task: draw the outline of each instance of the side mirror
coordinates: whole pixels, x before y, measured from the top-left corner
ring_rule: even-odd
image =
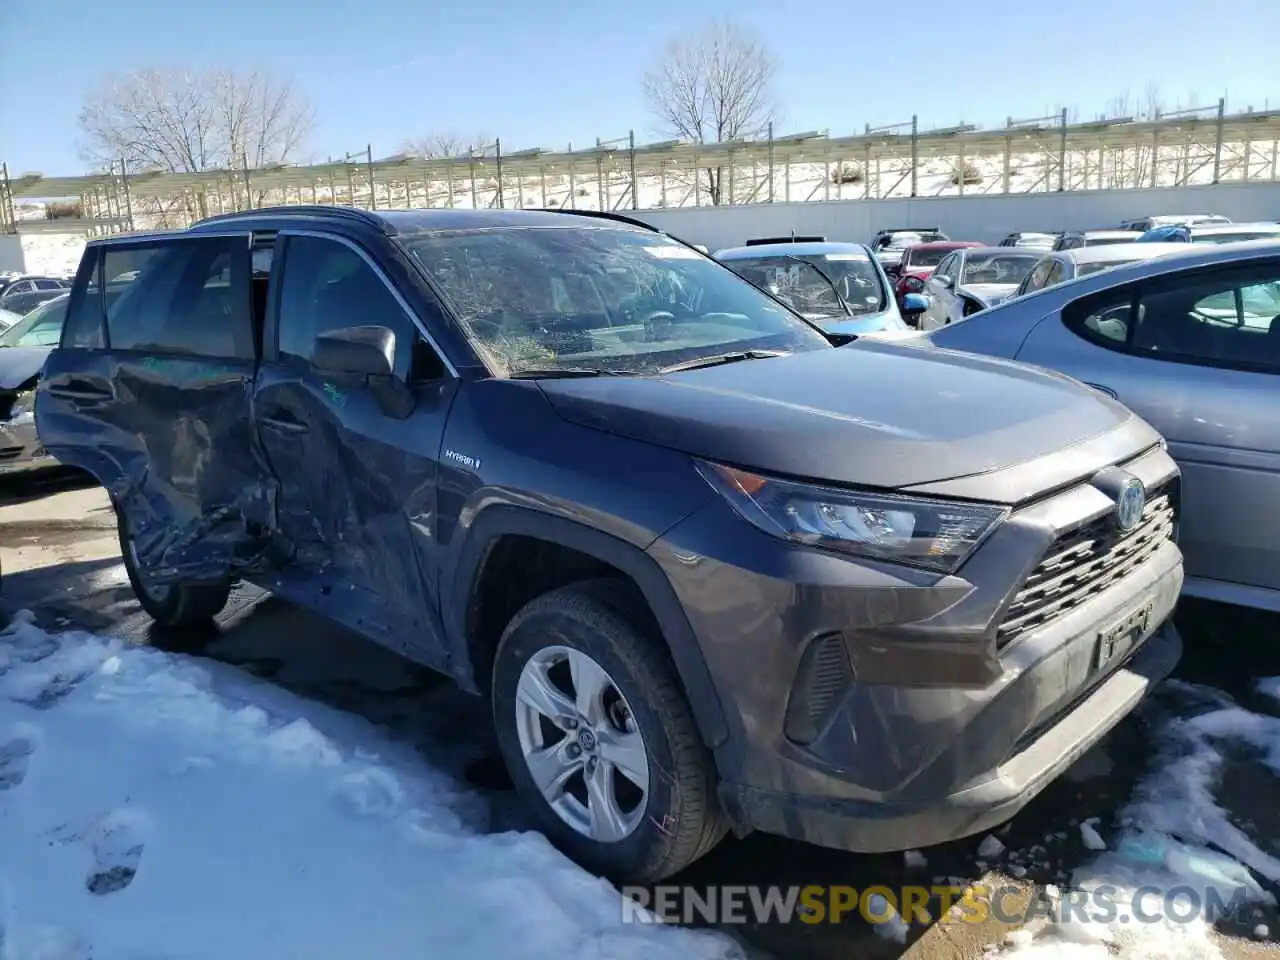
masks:
[[[396,343],[395,333],[385,326],[354,326],[328,331],[316,336],[311,360],[314,368],[321,372],[362,376],[389,376],[393,374]]]
[[[414,397],[407,384],[394,374],[396,334],[387,327],[375,325],[343,327],[316,336],[312,354],[312,366],[318,373],[357,379],[368,387],[376,403],[386,415],[399,419],[407,417],[414,407]]]
[[[929,301],[927,297],[918,293],[908,293],[903,297],[902,312],[906,317],[915,317],[921,314],[927,310],[929,306]]]
[[[952,277],[945,275],[941,275],[935,274],[933,278],[945,289],[953,289],[954,285],[954,281]]]

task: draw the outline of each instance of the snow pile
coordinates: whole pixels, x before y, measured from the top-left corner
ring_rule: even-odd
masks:
[[[536,833],[482,834],[482,807],[466,790],[364,721],[315,704],[221,666],[75,632],[49,635],[22,613],[0,639],[0,956],[73,960],[155,957],[303,957],[314,960],[378,957],[636,958],[740,956],[740,948],[726,937],[652,924],[623,924],[622,900],[613,888],[570,863]]]
[[[1175,715],[1162,714],[1158,730],[1160,749],[1154,769],[1141,782],[1132,801],[1119,817],[1121,828],[1108,849],[1096,818],[1081,823],[1082,839],[1091,849],[1107,851],[1075,873],[1070,885],[1078,902],[1069,910],[1059,905],[1055,921],[1042,927],[1039,936],[1019,936],[1002,956],[1028,960],[1222,960],[1223,954],[1213,934],[1213,921],[1227,919],[1222,913],[1238,907],[1246,911],[1231,918],[1247,922],[1251,907],[1276,905],[1271,889],[1280,881],[1280,860],[1260,847],[1214,799],[1228,751],[1248,750],[1271,770],[1280,773],[1280,717],[1246,711],[1221,692],[1190,684],[1169,682],[1156,700],[1175,701]],[[1280,678],[1260,682],[1259,691],[1280,699]],[[1109,917],[1101,901],[1078,891],[1106,892],[1116,908]],[[1135,890],[1153,891],[1137,900],[1142,917],[1131,910]],[[1265,925],[1254,926],[1254,936],[1267,936]]]

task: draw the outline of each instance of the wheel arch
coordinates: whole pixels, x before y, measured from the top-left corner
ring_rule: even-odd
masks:
[[[610,573],[628,580],[642,598],[658,628],[705,745],[713,750],[728,739],[728,726],[719,698],[696,638],[671,585],[657,562],[638,546],[574,521],[508,505],[498,505],[485,509],[472,524],[458,558],[452,582],[444,589],[444,624],[452,673],[459,684],[471,693],[481,693],[486,689],[497,639],[481,633],[485,578],[501,549],[515,537],[559,550],[568,551],[598,565],[565,583]]]

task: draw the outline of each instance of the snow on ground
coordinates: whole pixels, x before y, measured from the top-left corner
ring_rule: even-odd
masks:
[[[1013,949],[1004,951],[1002,957],[1027,960],[1222,960],[1223,953],[1212,935],[1212,916],[1193,916],[1195,903],[1241,904],[1246,912],[1234,919],[1262,938],[1268,934],[1250,908],[1276,906],[1274,891],[1280,883],[1280,859],[1263,848],[1215,798],[1227,757],[1250,756],[1273,773],[1280,773],[1280,717],[1245,709],[1217,689],[1171,681],[1146,706],[1156,734],[1158,751],[1153,765],[1112,827],[1090,819],[1086,845],[1095,850],[1104,842],[1109,849],[1074,873],[1071,889],[1098,891],[1104,884],[1117,890],[1115,918],[1103,917],[1098,900],[1081,899],[1075,912],[1061,908],[1054,922],[1043,926],[1038,937],[1025,930],[1011,937]],[[1174,911],[1187,922],[1142,923],[1128,911],[1133,892],[1145,887],[1182,891]],[[1139,909],[1149,917],[1163,912],[1163,895],[1155,894],[1142,899]],[[1258,693],[1280,701],[1280,677],[1260,681]]]
[[[55,233],[51,234],[25,234],[21,235],[26,272],[59,276],[72,276],[78,267],[87,239],[84,235],[73,233]]]
[[[300,698],[224,666],[77,632],[46,634],[23,612],[0,636],[0,955],[7,960],[84,960],[208,958],[350,960],[354,957],[703,958],[740,956],[740,948],[726,937],[651,924],[624,924],[620,896],[607,882],[585,874],[535,833],[484,834],[485,811],[472,793],[367,722]]]

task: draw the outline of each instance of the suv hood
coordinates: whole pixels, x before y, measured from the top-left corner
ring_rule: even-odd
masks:
[[[1116,429],[1135,418],[1128,409],[1064,375],[1008,361],[939,349],[884,341],[861,340],[840,348],[729,364],[665,376],[542,380],[538,383],[557,412],[569,422],[759,471],[828,482],[884,488],[915,486],[996,471],[1049,455]]]

